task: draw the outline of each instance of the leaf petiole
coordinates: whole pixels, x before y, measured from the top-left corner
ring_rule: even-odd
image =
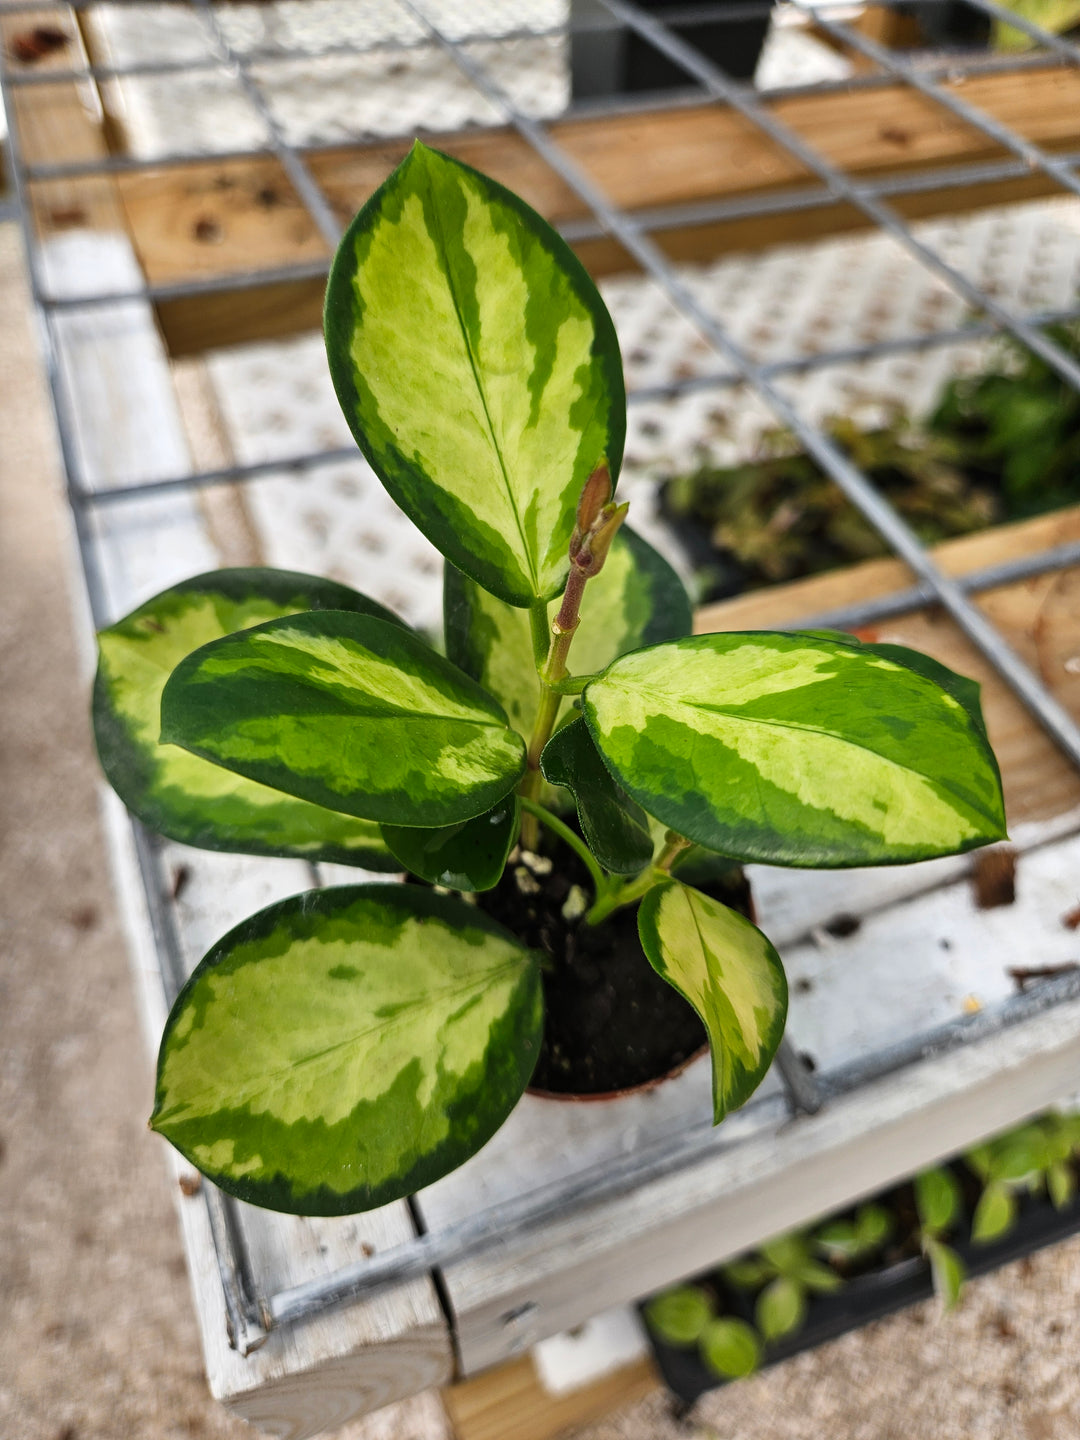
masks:
[[[579,695],[590,682],[598,678],[599,672],[592,674],[577,676],[566,676],[561,680],[550,684],[549,688],[559,696]]]
[[[678,856],[693,843],[676,832],[669,830],[665,838],[665,846],[659,855],[641,872],[615,889],[609,889],[605,895],[598,895],[596,902],[586,915],[586,923],[596,925],[617,909],[640,900],[654,885],[669,878],[671,867]]]
[[[581,838],[568,826],[544,806],[529,797],[523,795],[519,796],[521,808],[545,825],[576,852],[588,869],[593,880],[598,899],[607,894],[610,888],[610,882]]]

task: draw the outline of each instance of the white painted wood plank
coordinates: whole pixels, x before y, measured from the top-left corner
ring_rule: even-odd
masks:
[[[973,855],[949,857],[910,865],[830,871],[796,870],[756,865],[747,867],[760,917],[774,943],[782,949],[840,916],[863,916],[933,890],[970,874],[974,859]],[[1074,810],[1049,819],[1022,823],[1010,827],[1010,844],[1021,856],[1061,838],[1080,832],[1080,811]]]
[[[795,1050],[809,1053],[822,1071],[863,1059],[979,1007],[988,1007],[1016,993],[1009,966],[1065,963],[1080,957],[1075,936],[1060,920],[1080,900],[1080,836],[1074,835],[1020,855],[1017,903],[985,912],[976,909],[964,862],[961,879],[877,910],[850,938],[795,945],[784,954],[792,989],[788,1036]],[[708,1252],[731,1235],[729,1184],[762,1138],[751,1134],[733,1148],[726,1141],[740,1115],[722,1126],[714,1143],[730,1152],[729,1162],[702,1161],[688,1190],[684,1215],[676,1195],[656,1218],[621,1201],[599,1203],[586,1214],[545,1228],[535,1256],[525,1241],[520,1273],[513,1239],[500,1235],[496,1262],[486,1255],[449,1268],[444,1278],[458,1319],[460,1346],[466,1373],[504,1358],[541,1335],[578,1323],[599,1308],[631,1300],[650,1284],[661,1285],[720,1257]],[[467,1166],[420,1194],[419,1202],[429,1228],[453,1223],[483,1206],[578,1176],[584,1169],[703,1121],[708,1114],[708,1064],[700,1062],[676,1080],[647,1095],[600,1106],[565,1106],[527,1096],[504,1128]],[[848,1192],[826,1202],[809,1189],[799,1221],[901,1175],[872,1132],[872,1110],[852,1155],[845,1158]],[[789,1180],[761,1192],[743,1219],[752,1227],[729,1253],[784,1229]],[[1006,1095],[998,1109],[980,1113],[961,1087],[954,1098],[964,1121],[954,1148],[1017,1119]],[[1053,1085],[1033,1079],[1040,1106],[1064,1095],[1080,1073],[1068,1070],[1066,1082],[1052,1069]],[[700,1237],[693,1212],[697,1206],[716,1210],[716,1230]],[[677,1271],[663,1274],[684,1232],[695,1237]],[[585,1283],[581,1266],[592,1235],[596,1241],[595,1270]],[[911,1169],[933,1157],[919,1148],[917,1134],[910,1139]],[[717,1188],[711,1196],[696,1186],[704,1174],[712,1174]],[[504,1326],[496,1319],[535,1304]],[[775,1129],[767,1114],[759,1114],[757,1125]],[[526,1273],[532,1285],[527,1292],[516,1287]],[[781,1155],[784,1145],[776,1138],[768,1143]],[[926,1131],[930,1151],[938,1137]],[[902,1089],[917,1082],[896,1079]]]
[[[204,1200],[180,1197],[180,1211],[211,1388],[220,1399],[270,1433],[295,1440],[448,1379],[453,1365],[449,1337],[431,1282],[422,1279],[273,1335],[247,1358],[230,1348],[226,1333],[222,1290]],[[62,366],[85,482],[94,488],[187,471],[190,463],[163,350],[147,306],[129,302],[111,309],[65,313],[56,327]],[[98,512],[95,531],[104,556],[110,610],[119,616],[168,584],[216,564],[196,499],[178,494],[115,504]],[[214,939],[257,907],[310,886],[310,870],[300,862],[217,855],[170,844],[163,853],[166,873],[183,879],[175,916],[188,969]],[[355,1221],[300,1221],[240,1206],[260,1293],[325,1274],[374,1250],[405,1242],[414,1233],[407,1207],[400,1203]],[[143,1013],[153,1045],[164,1020],[161,980],[140,888],[131,835],[117,802],[110,798],[106,810]],[[72,285],[97,263],[123,281],[123,236],[87,237],[50,254],[51,280],[62,291],[68,267],[78,266]]]
[[[580,1210],[530,1236],[500,1235],[489,1257],[447,1268],[444,1277],[455,1308],[463,1372],[473,1374],[597,1313],[664,1286],[906,1176],[1053,1103],[1080,1084],[1080,1000],[1047,1011],[1023,1025],[926,1061],[832,1101],[815,1116],[780,1125],[725,1149],[687,1172],[658,1180],[617,1201]]]
[[[1016,874],[1017,902],[985,911],[976,910],[971,885],[961,882],[870,915],[848,939],[821,936],[820,941],[782,952],[792,991],[787,1032],[796,1049],[808,1052],[820,1068],[828,1070],[864,1058],[911,1035],[924,1033],[967,1011],[990,1007],[1015,994],[1018,986],[1009,972],[1012,967],[1051,966],[1080,962],[1080,938],[1061,921],[1080,901],[1080,836],[1020,856]]]

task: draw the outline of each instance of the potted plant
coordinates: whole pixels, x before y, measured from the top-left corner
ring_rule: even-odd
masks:
[[[153,1125],[223,1189],[255,1204],[306,1214],[347,1214],[406,1196],[464,1162],[496,1131],[540,1065],[544,1089],[613,1090],[612,1070],[561,1066],[559,1017],[581,1020],[583,976],[594,1035],[607,1030],[624,994],[647,1037],[666,997],[688,1022],[652,1064],[658,1073],[683,1062],[706,1034],[712,1052],[714,1120],[745,1101],[765,1075],[784,1029],[787,993],[780,956],[738,907],[737,862],[833,867],[897,863],[968,850],[1004,835],[1000,781],[973,683],[903,646],[865,645],[842,633],[691,635],[689,603],[668,566],[622,526],[627,508],[613,499],[626,417],[615,331],[595,287],[562,240],[509,190],[419,144],[352,222],[333,264],[325,302],[328,355],[337,393],[362,450],[395,500],[447,557],[445,655],[368,598],[315,578],[251,569],[197,577],[152,600],[103,633],[94,707],[98,747],[108,779],[147,824],[188,843],[407,871],[413,881],[311,890],[253,915],[212,947],[177,998],[162,1039]]]

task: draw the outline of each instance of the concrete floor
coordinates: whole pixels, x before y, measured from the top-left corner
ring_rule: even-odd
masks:
[[[254,1432],[226,1416],[206,1394],[184,1265],[158,1143],[144,1129],[151,1098],[151,1069],[136,1018],[96,811],[95,772],[86,719],[88,661],[75,640],[68,586],[71,566],[52,426],[34,348],[17,234],[0,224],[0,889],[0,1436],[5,1440],[239,1439]],[[972,1285],[958,1313],[946,1320],[924,1305],[706,1399],[687,1426],[675,1424],[658,1395],[580,1433],[578,1440],[819,1440],[899,1440],[913,1434],[944,1440],[1073,1440],[1080,1432],[1080,1239]],[[431,1408],[413,1406],[347,1427],[338,1440],[431,1440]]]

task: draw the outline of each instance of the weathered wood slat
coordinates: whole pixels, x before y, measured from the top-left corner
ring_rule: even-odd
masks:
[[[580,1208],[531,1235],[500,1234],[489,1258],[447,1268],[444,1278],[456,1313],[462,1361],[466,1373],[476,1373],[551,1334],[582,1322],[588,1315],[664,1286],[913,1173],[995,1131],[1009,1127],[1080,1087],[1080,1001],[1071,1001],[1014,1030],[935,1058],[834,1100],[816,1115],[773,1127],[670,1178],[658,1180],[615,1202]]]
[[[526,1356],[473,1379],[459,1383],[444,1392],[444,1402],[457,1440],[552,1440],[572,1427],[579,1427],[652,1393],[661,1383],[653,1365],[645,1359],[624,1367],[566,1395],[552,1396],[541,1386],[532,1360]]]
[[[326,248],[276,160],[173,165],[119,177],[117,184],[139,260],[151,282],[164,284],[324,259]],[[696,105],[610,117],[574,118],[554,123],[553,135],[613,200],[628,210],[766,194],[814,180],[794,160],[737,113],[722,105]],[[993,143],[909,87],[888,85],[877,88],[778,99],[769,108],[828,158],[856,177],[893,175],[1002,157]],[[157,312],[172,353],[186,354],[242,340],[283,335],[318,324],[322,282],[310,280],[164,302]],[[963,97],[1051,151],[1080,148],[1080,72],[1065,66],[1024,73],[972,76],[963,83]],[[434,143],[510,185],[556,224],[582,219],[586,211],[578,198],[513,131],[503,129],[430,137]],[[659,243],[677,260],[706,261],[723,253],[854,229],[868,223],[851,206],[833,205],[786,215],[758,217],[658,232]],[[311,154],[311,166],[343,221],[353,214],[405,153],[407,141],[329,149]],[[1018,179],[897,197],[895,206],[910,219],[1052,194],[1056,184],[1037,172]],[[607,239],[589,239],[575,247],[596,276],[634,268],[620,246]],[[43,200],[37,205],[42,224],[49,224]]]

